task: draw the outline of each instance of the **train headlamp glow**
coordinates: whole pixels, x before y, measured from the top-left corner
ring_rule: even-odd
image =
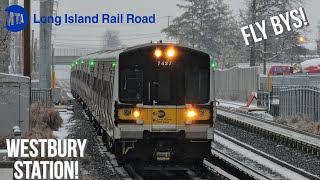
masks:
[[[174,56],[175,54],[175,53],[174,49],[169,49],[167,52],[167,56],[170,58]]]
[[[162,56],[162,51],[160,49],[156,49],[154,53],[154,55],[158,58]]]
[[[196,116],[196,112],[193,110],[188,110],[187,115],[187,117],[192,118]]]
[[[141,114],[139,110],[135,110],[133,113],[133,116],[136,118],[138,118],[140,115]]]

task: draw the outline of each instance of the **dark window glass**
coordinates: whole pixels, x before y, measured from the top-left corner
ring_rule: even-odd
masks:
[[[98,86],[97,90],[100,94],[102,92],[101,88],[102,88],[101,82],[103,81],[99,79],[98,82]]]
[[[105,98],[107,98],[109,93],[108,90],[108,81],[103,81],[103,89],[102,96]]]
[[[210,84],[209,79],[209,69],[198,68],[197,66],[193,67],[188,67],[185,72],[185,77],[186,99],[186,103],[205,103],[209,101],[209,88]]]
[[[143,72],[141,68],[135,67],[133,68],[126,68],[121,70],[120,75],[121,80],[120,81],[120,101],[123,102],[142,102],[143,98]]]
[[[156,101],[159,103],[171,102],[169,101],[172,100],[171,93],[171,73],[168,71],[158,72],[158,82],[157,87],[158,85],[157,92],[158,95]]]
[[[95,76],[94,79],[92,86],[93,91],[96,91],[97,79]]]

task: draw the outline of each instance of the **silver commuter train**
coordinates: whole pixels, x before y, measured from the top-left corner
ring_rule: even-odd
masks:
[[[175,44],[157,43],[150,43],[123,49],[108,51],[102,51],[79,58],[71,65],[71,87],[73,95],[79,100],[97,131],[98,135],[101,135],[108,149],[113,152],[121,162],[154,162],[193,163],[197,162],[202,163],[202,159],[211,153],[211,142],[213,138],[213,129],[216,113],[214,86],[214,72],[211,68],[210,56],[206,53],[192,48]]]

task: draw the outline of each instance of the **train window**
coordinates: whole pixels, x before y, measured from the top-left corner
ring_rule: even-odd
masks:
[[[157,84],[158,88],[156,88],[158,96],[157,97],[156,101],[160,103],[169,102],[171,99],[171,73],[168,71],[162,71],[158,72],[158,82]]]
[[[102,89],[102,83],[101,85],[102,80],[98,79],[98,86],[97,90],[100,94],[102,91],[101,87]]]
[[[92,86],[93,91],[95,91],[96,93],[97,88],[96,90],[97,81],[97,77],[94,77],[94,80]]]
[[[120,83],[120,101],[123,102],[142,102],[143,98],[143,72],[141,68],[135,67],[133,68],[126,68],[121,70],[120,75],[121,78]]]
[[[109,82],[107,81],[103,81],[103,89],[102,96],[108,100],[110,100],[109,97],[110,92],[109,91]]]
[[[209,101],[209,88],[210,84],[209,77],[209,69],[200,68],[196,66],[197,67],[190,67],[186,69],[185,74],[186,79],[185,83],[186,93],[186,103],[205,103]]]

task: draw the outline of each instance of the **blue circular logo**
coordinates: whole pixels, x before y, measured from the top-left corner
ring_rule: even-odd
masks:
[[[22,7],[18,5],[13,5],[8,7],[4,10],[8,13],[8,17],[6,21],[6,29],[12,32],[18,32],[22,30],[27,26],[28,22],[28,15],[25,9]]]
[[[159,110],[158,113],[158,117],[160,118],[164,118],[165,116],[165,112],[163,110]]]

